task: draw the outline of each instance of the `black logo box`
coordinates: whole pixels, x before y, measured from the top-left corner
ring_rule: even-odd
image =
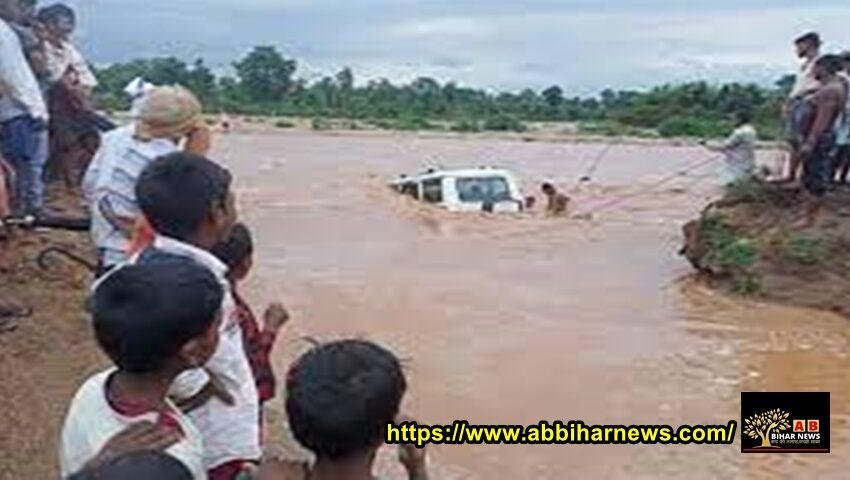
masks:
[[[742,416],[740,425],[741,435],[742,453],[830,453],[830,394],[826,392],[742,392],[741,397]],[[792,426],[781,433],[793,433],[793,421],[798,420],[820,420],[819,432],[821,436],[821,442],[816,445],[806,445],[782,446],[778,448],[760,449],[761,441],[750,438],[744,432],[746,427],[745,420],[753,416],[766,413],[777,409],[788,414],[788,422]]]

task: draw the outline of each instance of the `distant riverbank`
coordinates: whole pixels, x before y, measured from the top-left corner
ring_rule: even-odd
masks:
[[[368,120],[333,118],[268,117],[263,116],[230,116],[231,131],[256,133],[292,130],[320,132],[331,135],[412,135],[425,138],[467,138],[528,142],[569,143],[596,143],[659,146],[694,146],[704,139],[688,137],[663,137],[650,129],[635,129],[623,128],[621,132],[613,128],[603,129],[597,124],[589,124],[577,122],[521,122],[521,126],[509,129],[495,128],[485,129],[483,124],[477,129],[459,129],[455,123],[444,121],[432,121],[416,125],[387,120]],[[776,149],[782,146],[780,142],[766,140],[759,143],[760,149]],[[208,123],[221,130],[222,116],[208,115]],[[709,138],[705,140],[718,141],[723,138]]]

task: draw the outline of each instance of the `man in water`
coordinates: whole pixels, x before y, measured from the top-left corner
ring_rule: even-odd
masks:
[[[724,154],[727,170],[727,174],[724,183],[730,184],[756,175],[756,154],[755,150],[758,137],[757,131],[752,124],[752,115],[748,110],[740,109],[735,116],[736,128],[723,144],[716,146],[703,143],[708,149]]]
[[[810,112],[802,123],[804,141],[799,150],[803,165],[803,184],[810,197],[807,202],[805,221],[798,226],[805,227],[814,226],[825,195],[831,183],[832,168],[831,163],[835,145],[835,125],[847,103],[848,87],[838,74],[842,67],[841,57],[834,55],[825,55],[815,62],[813,73],[822,86],[808,100]]]
[[[789,170],[787,179],[791,182],[796,181],[798,172],[802,161],[800,149],[805,140],[801,125],[808,112],[809,103],[807,100],[820,88],[821,84],[814,74],[814,67],[815,63],[821,55],[820,50],[822,42],[818,33],[810,32],[796,39],[795,44],[797,56],[803,61],[784,109],[788,129],[790,149]]]
[[[547,182],[542,185],[541,190],[547,199],[546,214],[553,216],[559,216],[567,214],[570,198],[563,194],[559,193],[555,186],[552,184]]]

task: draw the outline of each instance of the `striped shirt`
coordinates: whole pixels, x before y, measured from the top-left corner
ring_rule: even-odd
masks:
[[[116,215],[125,218],[136,219],[141,213],[136,200],[135,187],[138,179],[144,169],[156,158],[175,152],[179,149],[171,140],[157,139],[147,142],[140,141],[134,137],[134,126],[130,125],[110,132],[103,136],[101,146],[86,173],[83,183],[83,188],[92,220],[91,235],[93,243],[98,249],[105,267],[109,267],[126,262],[130,239],[124,232],[108,221],[102,210],[103,203],[107,203]]]

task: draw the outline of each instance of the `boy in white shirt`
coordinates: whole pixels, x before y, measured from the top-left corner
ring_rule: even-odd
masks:
[[[202,433],[205,444],[205,464],[210,480],[233,480],[261,459],[259,414],[260,410],[259,396],[246,352],[228,276],[228,267],[210,252],[217,245],[228,237],[237,219],[235,199],[231,189],[232,177],[226,169],[204,157],[179,151],[157,159],[142,172],[136,185],[136,198],[143,214],[156,234],[153,244],[132,260],[138,264],[145,264],[176,256],[201,265],[213,273],[225,291],[222,307],[222,320],[218,349],[204,368],[190,371],[178,378],[171,392]]]
[[[70,406],[62,432],[60,452],[60,462],[63,478],[84,469],[116,434],[139,422],[150,422],[179,434],[182,440],[167,449],[167,453],[180,461],[191,473],[194,480],[207,480],[203,461],[204,448],[201,435],[190,421],[166,396],[176,377],[191,368],[205,364],[216,350],[221,319],[221,304],[224,292],[220,284],[208,270],[190,261],[173,257],[153,264],[127,266],[107,277],[99,286],[93,297],[94,329],[99,346],[118,367],[92,376],[78,391]]]

